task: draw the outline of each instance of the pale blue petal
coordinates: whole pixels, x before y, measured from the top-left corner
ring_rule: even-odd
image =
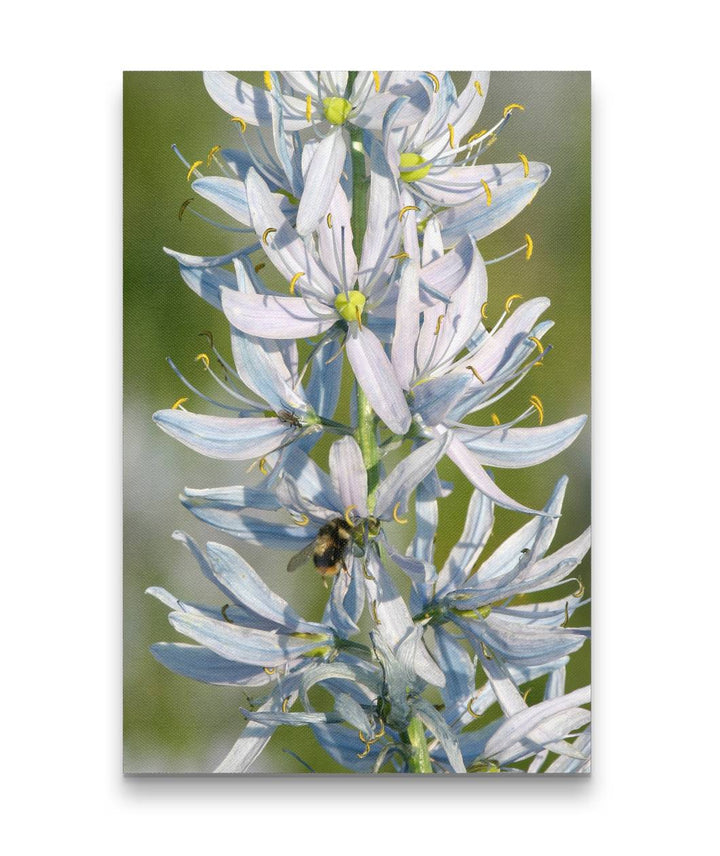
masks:
[[[313,298],[306,298],[278,295],[240,294],[236,291],[222,289],[221,294],[223,311],[234,326],[245,333],[260,337],[282,339],[296,339],[316,336],[329,329],[339,318],[336,312]]]
[[[264,725],[254,722],[249,722],[242,733],[227,755],[214,772],[221,774],[234,774],[246,772],[261,753],[269,741],[275,729],[275,725]],[[283,700],[276,695],[259,707],[259,711],[280,710]],[[288,702],[293,703],[297,694],[292,693]]]
[[[492,532],[494,521],[494,507],[492,501],[482,492],[475,490],[470,499],[463,533],[452,549],[448,558],[439,575],[436,590],[438,598],[448,590],[456,588],[464,582],[474,567]]]
[[[347,694],[342,692],[335,699],[334,710],[344,721],[356,728],[366,736],[368,736],[373,733],[373,729],[366,713],[357,701]]]
[[[420,697],[414,701],[413,711],[423,723],[437,738],[440,742],[452,769],[457,773],[465,773],[466,770],[457,739],[440,713],[424,698]]]
[[[413,412],[421,415],[425,424],[432,426],[443,423],[452,409],[460,400],[473,378],[469,371],[464,374],[450,374],[421,383],[412,388],[412,408]]]
[[[312,542],[317,530],[308,531],[308,527],[301,527],[295,524],[284,525],[248,516],[240,516],[237,509],[199,505],[185,499],[182,504],[199,519],[248,543],[273,549],[298,552]]]
[[[340,344],[334,337],[325,342],[314,352],[311,363],[312,367],[310,378],[306,388],[306,397],[317,414],[322,417],[329,419],[333,418],[337,407],[341,386],[343,359],[339,357],[329,362],[332,357],[337,355]]]
[[[329,725],[317,724],[313,726],[313,731],[318,742],[333,759],[342,766],[348,769],[363,773],[368,773],[372,771],[382,748],[382,741],[371,745],[369,753],[361,758],[357,756],[364,753],[366,745],[360,741],[357,730],[340,725]]]
[[[436,578],[436,571],[432,564],[411,556],[407,556],[395,549],[393,545],[389,542],[383,532],[379,537],[380,542],[384,545],[386,551],[391,560],[412,580],[416,583],[430,585]]]
[[[217,309],[222,310],[222,306],[220,294],[222,288],[228,288],[232,289],[236,287],[235,278],[232,273],[222,268],[209,268],[187,267],[181,264],[179,270],[182,278],[191,290]]]
[[[280,506],[275,494],[261,487],[249,487],[241,485],[204,489],[185,488],[183,492],[184,497],[192,504],[205,507],[226,508],[230,510],[236,510],[246,508],[270,510],[277,510]]]
[[[202,73],[206,89],[213,100],[232,117],[238,117],[252,125],[270,125],[271,119],[270,103],[273,96],[268,90],[253,86],[224,71],[210,71]],[[305,116],[305,100],[287,95],[282,98],[286,110],[285,123],[287,130],[299,130],[310,125]]]
[[[416,362],[415,351],[420,329],[420,314],[421,308],[419,298],[419,268],[416,262],[411,260],[405,266],[400,277],[396,313],[395,333],[393,337],[391,354],[393,367],[400,384],[404,389],[409,389],[416,372]]]
[[[195,180],[192,184],[193,191],[214,204],[237,221],[251,228],[252,225],[245,187],[244,183],[238,179],[221,176],[210,176]]]
[[[164,666],[179,675],[210,684],[255,686],[266,685],[271,679],[262,667],[252,666],[230,661],[201,646],[181,643],[157,643],[150,647],[151,654]]]
[[[368,517],[367,500],[367,493],[368,489],[367,474],[361,451],[356,441],[351,437],[347,436],[336,442],[331,446],[329,454],[329,463],[334,488],[340,498],[343,510],[354,505],[357,515],[363,518]]]
[[[339,184],[340,175],[344,166],[347,150],[344,133],[340,126],[321,141],[317,146],[308,170],[304,178],[304,188],[298,209],[296,227],[298,234],[302,236],[309,235],[326,216],[330,208],[332,198]]]
[[[448,443],[447,438],[433,440],[423,444],[398,463],[389,475],[381,481],[376,494],[375,516],[382,519],[391,519],[395,507],[399,508],[401,512],[407,510],[409,497],[412,492],[417,486],[432,470],[445,453]]]
[[[420,284],[435,298],[449,298],[467,277],[477,253],[476,247],[469,238],[465,236],[454,249],[425,265],[420,270]]]
[[[446,678],[445,686],[442,691],[442,696],[445,707],[445,718],[451,722],[466,708],[468,701],[475,689],[475,678],[476,668],[471,658],[460,642],[458,638],[449,633],[443,626],[439,626],[434,629],[436,648],[436,659]]]

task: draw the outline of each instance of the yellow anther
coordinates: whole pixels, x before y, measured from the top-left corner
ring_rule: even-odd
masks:
[[[411,210],[419,211],[418,207],[414,205],[407,205],[402,208],[399,213],[398,218],[401,221],[405,213]]]
[[[491,415],[491,419],[493,423],[495,426],[499,426],[501,423],[499,418],[496,413],[492,413]]]
[[[378,71],[372,71],[372,73],[374,81],[375,91],[378,92],[380,91],[380,77]]]
[[[568,626],[569,620],[569,612],[568,603],[566,600],[564,609],[565,613],[565,618],[561,626],[564,628]]]
[[[269,475],[269,470],[266,463],[266,458],[262,457],[259,461],[258,465],[260,470],[263,475]]]
[[[535,408],[539,415],[539,421],[542,426],[544,417],[544,409],[541,401],[537,395],[532,395],[529,400],[531,406]]]
[[[371,603],[371,609],[374,621],[378,625],[382,624],[377,614],[377,603],[374,599]]]
[[[518,153],[518,156],[521,161],[523,165],[524,173],[524,177],[528,177],[529,173],[529,163],[527,157],[522,153]]]
[[[476,378],[479,382],[484,384],[484,381],[477,371],[474,366],[470,365],[469,364],[466,368],[471,371]]]
[[[326,221],[328,228],[332,228],[332,214],[328,212],[326,219]]]
[[[526,233],[525,237],[527,245],[526,248],[526,260],[530,259],[532,255],[534,246],[533,241],[530,235]]]
[[[450,147],[453,148],[455,147],[454,136],[454,126],[450,123],[448,123],[449,141]]]
[[[543,349],[542,344],[539,339],[533,336],[528,336],[528,340],[534,344],[535,344],[538,349],[541,353]]]
[[[221,613],[225,621],[229,623],[235,623],[229,617],[227,614],[227,611],[230,605],[229,603],[224,605],[221,609]]]
[[[262,236],[262,240],[265,245],[269,244],[267,240],[270,234],[277,232],[277,229],[276,229],[272,227],[268,227],[264,232]]]
[[[221,147],[218,145],[214,145],[211,149],[208,154],[207,159],[207,166],[209,167],[213,158],[215,154],[221,150]]]
[[[261,262],[254,266],[254,269],[257,274],[258,273],[266,266],[265,262]]]
[[[484,92],[483,94],[482,88],[480,82],[476,80],[475,82],[474,80],[474,86],[477,92],[480,96],[483,96]]]
[[[276,669],[273,667],[263,667],[263,670],[266,674],[271,675],[275,673]]]
[[[445,316],[444,317],[444,314],[438,317],[434,333],[434,336],[440,335],[439,334],[441,327],[442,322]]]
[[[493,655],[491,651],[487,648],[484,641],[481,641],[482,652],[485,657],[490,660],[493,659]]]
[[[361,753],[356,753],[357,757],[360,759],[365,757],[369,754],[371,746],[369,742],[365,740],[364,735],[363,737],[362,732],[358,731],[358,736],[361,741],[365,746],[365,750]]]
[[[438,93],[440,86],[439,81],[436,75],[431,72],[426,71],[425,74],[431,79],[433,86],[434,92]]]
[[[472,703],[474,700],[472,697],[468,702],[466,708],[468,713],[474,718],[480,718],[480,715],[475,713],[472,707]]]
[[[293,518],[296,525],[303,527],[309,525],[310,519],[307,515],[303,513],[297,518]]]
[[[346,521],[350,527],[354,527],[355,523],[351,517],[351,512],[358,507],[355,505],[349,505],[345,510],[344,516]]]
[[[363,574],[366,579],[374,581],[375,580],[374,576],[367,571],[367,566],[366,562],[363,562],[362,566],[363,570]]]
[[[296,284],[301,277],[305,275],[305,272],[300,271],[293,276],[290,281],[289,286],[290,295],[294,295],[295,289]]]
[[[359,326],[360,330],[362,330],[362,313],[360,307],[356,305],[355,308],[355,313],[357,322]]]
[[[517,299],[523,298],[521,294],[513,294],[506,300],[505,305],[505,312],[510,312],[512,302]]]
[[[532,688],[528,688],[523,695],[523,701],[527,703],[527,699],[530,693]]]
[[[581,580],[578,580],[578,586],[577,591],[573,592],[573,596],[577,598],[581,598],[585,592],[585,588]]]
[[[468,145],[472,143],[474,141],[483,137],[487,132],[488,131],[484,130],[477,133],[473,134],[468,138],[467,143]]]
[[[272,89],[272,80],[270,71],[264,71],[264,83],[266,88],[271,91]]]
[[[485,180],[481,179],[481,183],[483,187],[486,197],[486,206],[490,206],[492,202],[492,195],[491,190],[488,184]]]
[[[190,181],[193,173],[197,167],[202,165],[203,161],[201,160],[196,160],[189,169],[187,175],[187,181]]]
[[[505,117],[514,109],[518,109],[524,111],[525,109],[523,105],[517,103],[513,103],[506,106],[503,111],[503,117]]]
[[[205,370],[208,370],[210,366],[210,360],[207,354],[201,353],[195,357],[195,361],[201,361],[203,365]]]
[[[241,127],[241,132],[244,134],[247,128],[247,124],[245,120],[243,118],[239,117],[233,117],[232,116],[231,121],[239,123]]]
[[[179,408],[187,401],[188,401],[188,397],[181,397],[172,405],[171,410],[175,410]]]
[[[488,303],[487,301],[482,304],[481,309],[481,318],[484,320],[488,319],[487,318],[487,311]]]
[[[305,111],[306,119],[309,123],[311,121],[312,111],[312,99],[309,93],[306,97],[306,107]]]
[[[194,199],[192,197],[185,200],[181,205],[178,214],[178,219],[181,220],[187,207]]]
[[[400,508],[401,502],[397,502],[394,507],[392,515],[395,522],[399,524],[405,524],[408,522],[408,518],[401,518],[398,513]]]
[[[286,696],[283,700],[282,705],[282,710],[283,714],[288,712],[288,707],[290,699],[290,696]]]
[[[401,260],[399,259],[409,258],[409,254],[408,253],[403,251],[392,255],[389,257],[392,259]]]

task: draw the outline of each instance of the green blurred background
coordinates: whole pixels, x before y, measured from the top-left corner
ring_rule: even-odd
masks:
[[[209,686],[176,676],[159,665],[147,651],[151,642],[180,639],[167,622],[167,608],[143,592],[150,585],[161,585],[183,600],[220,604],[221,594],[203,578],[186,549],[169,536],[181,528],[201,542],[216,540],[234,547],[308,619],[319,619],[326,594],[317,575],[287,575],[285,553],[268,563],[268,552],[244,545],[196,520],[177,501],[183,486],[204,487],[250,482],[246,463],[214,461],[191,452],[153,426],[150,416],[188,393],[165,361],[169,355],[200,388],[208,389],[195,355],[207,347],[198,332],[211,329],[221,350],[230,355],[227,325],[220,313],[192,293],[180,279],[176,263],[162,252],[162,246],[202,255],[221,254],[238,246],[238,236],[221,232],[186,213],[181,221],[177,215],[183,201],[192,195],[184,168],[170,149],[175,142],[190,162],[205,158],[213,145],[236,146],[238,129],[206,94],[200,72],[126,72],[124,79],[124,429],[125,458],[124,515],[124,763],[126,773],[210,772],[225,755],[245,724],[237,709],[247,701],[243,689]],[[522,244],[527,231],[535,241],[530,262],[521,254],[489,268],[489,321],[496,320],[508,295],[547,296],[553,301],[547,316],[557,323],[544,340],[553,344],[553,353],[496,407],[503,422],[523,410],[531,393],[541,397],[547,423],[590,411],[590,77],[586,72],[494,72],[479,127],[493,125],[508,102],[523,104],[483,161],[514,162],[519,152],[552,165],[552,177],[530,206],[504,229],[479,243],[484,259],[495,258]],[[571,478],[554,545],[573,539],[590,523],[590,428],[589,422],[576,443],[555,459],[527,470],[496,470],[497,482],[507,493],[533,507],[542,507],[562,473]],[[315,744],[309,730],[281,728],[253,768],[257,772],[304,772],[284,748],[292,748],[320,772],[342,771]],[[440,474],[456,482],[453,495],[442,503],[437,555],[441,563],[460,532],[471,489],[447,461]],[[568,675],[568,690],[589,681],[590,645],[573,656]],[[525,521],[521,515],[499,510],[489,550]],[[231,221],[199,199],[197,209],[227,224]],[[573,616],[573,625],[588,625],[591,611],[586,605]],[[590,569],[588,557],[579,570],[589,595]],[[262,86],[262,72],[241,72],[242,78]],[[191,395],[188,408],[209,412],[208,406]],[[325,466],[329,440],[318,445],[318,460]],[[534,688],[528,702],[540,701],[542,688]],[[455,85],[462,86],[468,75],[458,72]]]

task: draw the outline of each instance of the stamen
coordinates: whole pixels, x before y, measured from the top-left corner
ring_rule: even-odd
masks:
[[[476,378],[479,382],[484,384],[485,383],[477,371],[472,365],[470,365],[466,366],[466,368],[471,371]]]
[[[390,256],[391,259],[395,259],[398,260],[406,258],[409,258],[409,254],[406,252],[402,251],[402,252],[397,253]]]
[[[450,148],[455,148],[454,135],[454,126],[450,123],[448,123],[449,140]]]
[[[377,625],[381,625],[381,621],[379,619],[377,615],[377,603],[374,599],[371,603],[371,609],[373,616],[374,620]]]
[[[344,342],[339,348],[336,354],[335,354],[327,360],[325,361],[325,365],[328,365],[342,355],[344,348]]]
[[[221,150],[221,147],[218,145],[214,145],[211,149],[208,154],[207,159],[207,166],[210,167],[212,159],[217,152]]]
[[[328,212],[326,219],[326,221],[328,228],[332,228],[332,214]]]
[[[482,88],[480,82],[476,80],[475,82],[474,80],[474,86],[477,92],[480,96],[483,96],[483,93]]]
[[[290,700],[290,696],[286,696],[283,700],[282,704],[282,708],[281,708],[283,713],[287,713],[288,711],[288,705]]]
[[[206,371],[210,368],[210,360],[207,354],[201,353],[195,357],[195,361],[201,361]]]
[[[247,128],[247,124],[245,120],[243,118],[239,117],[232,117],[231,120],[232,121],[240,124],[242,133],[246,133],[245,132]]]
[[[532,688],[531,687],[527,689],[523,695],[523,700],[526,704],[527,700]]]
[[[487,648],[484,641],[481,641],[481,646],[483,655],[487,658],[486,659],[492,660],[493,659],[493,655],[491,651]]]
[[[522,153],[518,153],[518,156],[521,161],[523,165],[524,173],[524,177],[528,177],[529,173],[529,163],[527,157]]]
[[[230,604],[228,603],[221,608],[221,613],[225,621],[229,623],[234,624],[234,622],[228,617],[227,612],[228,607],[229,608]]]
[[[194,197],[192,197],[185,200],[181,205],[178,214],[178,218],[181,222],[186,209],[190,203],[194,201]]]
[[[190,167],[187,174],[187,181],[190,181],[193,173],[197,167],[202,165],[203,161],[201,160],[196,160]]]
[[[403,207],[400,211],[398,216],[398,220],[401,221],[405,213],[411,210],[419,211],[420,210],[417,206],[413,205],[408,205]]]
[[[267,239],[270,234],[277,232],[277,229],[276,229],[272,227],[268,227],[264,232],[262,236],[262,240],[265,245],[269,245]]]
[[[258,273],[266,266],[265,262],[261,262],[254,266],[254,269],[257,274]]]
[[[480,718],[480,714],[475,713],[472,707],[472,703],[474,700],[472,697],[468,702],[468,703],[466,707],[468,713],[474,718]]]
[[[433,86],[434,92],[438,92],[440,87],[439,82],[437,76],[430,72],[426,71],[425,74],[431,79]]]
[[[312,111],[312,100],[311,95],[308,94],[306,97],[306,109],[305,111],[306,119],[309,123],[311,121]]]
[[[434,336],[438,336],[438,335],[440,331],[442,322],[445,316],[444,317],[444,314],[438,317],[435,330],[434,332]]]
[[[486,204],[489,208],[492,202],[492,194],[490,188],[488,184],[485,180],[481,179],[481,183],[485,192],[486,196]]]
[[[266,87],[269,91],[272,91],[272,82],[271,75],[270,71],[264,71],[264,83]]]
[[[374,576],[367,571],[367,566],[366,562],[363,562],[362,566],[363,570],[363,574],[366,579],[370,580],[375,581],[375,580]]]
[[[585,591],[585,587],[580,579],[578,579],[578,589],[573,593],[573,597],[580,598],[584,595]]]
[[[474,141],[482,138],[488,133],[486,129],[479,132],[472,134],[468,139],[466,145],[470,145]]]
[[[345,510],[344,516],[346,521],[350,527],[354,527],[355,523],[350,516],[350,513],[358,507],[355,505],[349,505]]]
[[[208,330],[209,331],[200,331],[199,336],[206,337],[211,348],[214,350],[214,340],[212,332]]]
[[[369,754],[371,748],[371,744],[363,738],[362,732],[358,731],[358,736],[361,741],[365,746],[365,750],[361,753],[356,753],[357,757],[361,759],[365,757]]]
[[[259,460],[258,465],[260,470],[263,475],[267,476],[270,471],[268,470],[265,457],[263,457]]]
[[[374,84],[376,93],[380,91],[380,77],[378,71],[372,71],[373,78],[374,80]]]
[[[188,397],[181,397],[172,405],[171,409],[174,410],[181,408],[179,409],[185,409],[181,407],[185,402],[189,400]]]
[[[482,304],[481,309],[481,318],[484,320],[488,319],[487,318],[487,311],[488,303],[487,301]]]
[[[515,299],[523,298],[521,294],[513,294],[506,300],[505,305],[505,312],[510,312],[510,308],[512,303]]]
[[[263,667],[263,670],[266,674],[270,675],[274,674],[276,670],[275,667]]]
[[[496,426],[498,426],[502,423],[496,413],[493,412],[491,415],[491,419],[493,423]]]
[[[565,605],[565,618],[561,625],[564,629],[568,626],[569,620],[569,612],[568,603],[566,600]]]
[[[524,111],[525,109],[523,105],[517,103],[513,103],[506,106],[503,111],[503,115],[504,119],[513,109],[518,109]]]
[[[294,275],[290,281],[289,286],[290,295],[294,295],[295,290],[295,286],[297,282],[301,277],[306,274],[301,271]]]
[[[541,401],[537,395],[532,395],[529,400],[530,404],[536,409],[539,415],[539,421],[542,426],[544,417],[544,409]]]
[[[296,525],[303,527],[309,525],[310,519],[307,515],[303,513],[299,518],[293,518]]]
[[[530,259],[532,255],[534,246],[533,241],[530,235],[526,233],[525,236],[527,244],[526,255],[526,260]]]
[[[360,330],[362,330],[361,311],[359,307],[355,305],[355,311],[356,317]]]
[[[401,503],[402,502],[397,502],[394,507],[392,515],[395,522],[399,524],[405,524],[408,522],[408,518],[401,518],[398,513]]]

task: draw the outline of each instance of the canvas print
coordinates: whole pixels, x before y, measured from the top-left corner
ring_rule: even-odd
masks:
[[[125,421],[124,766],[126,773],[469,775],[587,774],[591,764],[589,500],[590,276],[590,74],[582,72],[437,71],[126,72],[124,86],[124,417]]]

